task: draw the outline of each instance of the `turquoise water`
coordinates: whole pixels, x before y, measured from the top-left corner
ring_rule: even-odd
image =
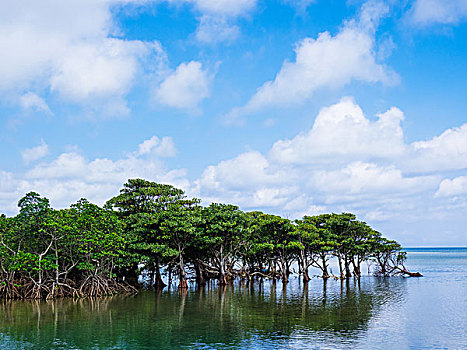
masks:
[[[466,317],[467,305],[467,248],[440,248],[434,249],[408,249],[408,269],[423,273],[423,278],[378,278],[364,275],[359,282],[355,280],[345,281],[329,280],[325,283],[320,279],[314,277],[306,287],[297,279],[293,279],[284,289],[280,282],[248,285],[237,284],[223,289],[213,286],[200,290],[193,289],[181,294],[176,290],[157,293],[148,291],[129,297],[121,296],[97,300],[60,300],[52,302],[26,301],[0,301],[0,349],[264,349],[467,349]]]

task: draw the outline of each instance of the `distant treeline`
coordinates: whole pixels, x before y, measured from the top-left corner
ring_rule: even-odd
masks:
[[[225,285],[237,278],[251,280],[255,278],[276,278],[287,284],[294,262],[298,267],[298,272],[306,283],[310,279],[308,271],[311,266],[320,269],[323,278],[333,277],[343,279],[361,276],[362,261],[373,261],[375,275],[386,276],[401,273],[416,275],[407,271],[403,265],[406,256],[398,242],[388,240],[350,213],[307,216],[295,221],[257,211],[244,213],[237,206],[215,203],[203,208],[199,199],[187,199],[183,191],[172,186],[139,179],[129,179],[119,194],[100,207],[82,199],[68,209],[56,210],[50,207],[49,200],[34,192],[27,193],[18,203],[21,212],[14,217],[0,216],[0,298],[53,298],[63,296],[100,296],[137,290],[140,275],[143,270],[152,286],[159,288],[165,287],[160,271],[167,274],[167,279],[177,278],[180,288],[188,288],[188,276],[193,276],[199,286],[216,279],[219,285]],[[328,262],[331,257],[336,257],[339,267],[339,275],[331,275]]]

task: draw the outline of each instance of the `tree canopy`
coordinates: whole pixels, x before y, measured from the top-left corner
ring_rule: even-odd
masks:
[[[83,198],[66,209],[54,210],[47,199],[34,192],[28,193],[18,201],[19,213],[13,217],[0,216],[0,298],[53,298],[63,296],[95,296],[134,291],[142,284],[162,288],[174,278],[178,280],[180,290],[187,288],[192,275],[199,286],[215,279],[220,286],[239,278],[251,281],[257,278],[273,278],[288,282],[293,266],[298,266],[298,273],[305,282],[310,281],[309,267],[318,268],[323,279],[331,277],[342,279],[361,276],[361,266],[364,261],[374,266],[373,273],[382,276],[401,274],[418,276],[404,268],[405,254],[398,243],[387,239],[351,213],[316,215],[294,220],[260,212],[244,212],[234,205],[217,203],[202,207],[198,198],[187,198],[182,189],[141,179],[129,179],[120,192],[101,207]],[[334,276],[329,269],[329,259],[337,259],[340,274]]]

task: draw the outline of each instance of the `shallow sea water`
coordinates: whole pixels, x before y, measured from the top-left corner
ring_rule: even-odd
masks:
[[[423,278],[379,278],[364,275],[359,281],[354,279],[347,281],[312,279],[306,287],[296,277],[284,289],[280,282],[274,283],[267,281],[250,285],[238,284],[221,289],[215,286],[207,287],[201,290],[191,289],[182,294],[177,290],[158,292],[144,291],[135,296],[120,296],[96,300],[18,301],[0,301],[0,349],[261,349],[467,349],[467,248],[440,248],[436,249],[408,249],[408,269],[423,273]]]

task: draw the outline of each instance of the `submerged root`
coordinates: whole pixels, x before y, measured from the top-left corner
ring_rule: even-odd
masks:
[[[54,280],[49,280],[44,283],[38,283],[38,281],[21,279],[17,281],[2,281],[0,284],[0,299],[41,299],[50,300],[58,298],[67,297],[77,298],[110,296],[116,294],[133,294],[138,292],[137,288],[125,282],[118,282],[113,279],[106,276],[94,275],[90,275],[83,279],[80,284],[70,280],[64,280],[57,282]]]
[[[87,297],[97,297],[108,296],[120,293],[133,293],[138,292],[136,288],[126,283],[118,283],[113,279],[97,275],[93,275],[87,277],[80,286],[79,291],[80,294]]]
[[[15,283],[8,281],[3,281],[0,285],[0,298],[5,299],[21,299],[22,297],[22,291],[20,286],[15,285]]]

